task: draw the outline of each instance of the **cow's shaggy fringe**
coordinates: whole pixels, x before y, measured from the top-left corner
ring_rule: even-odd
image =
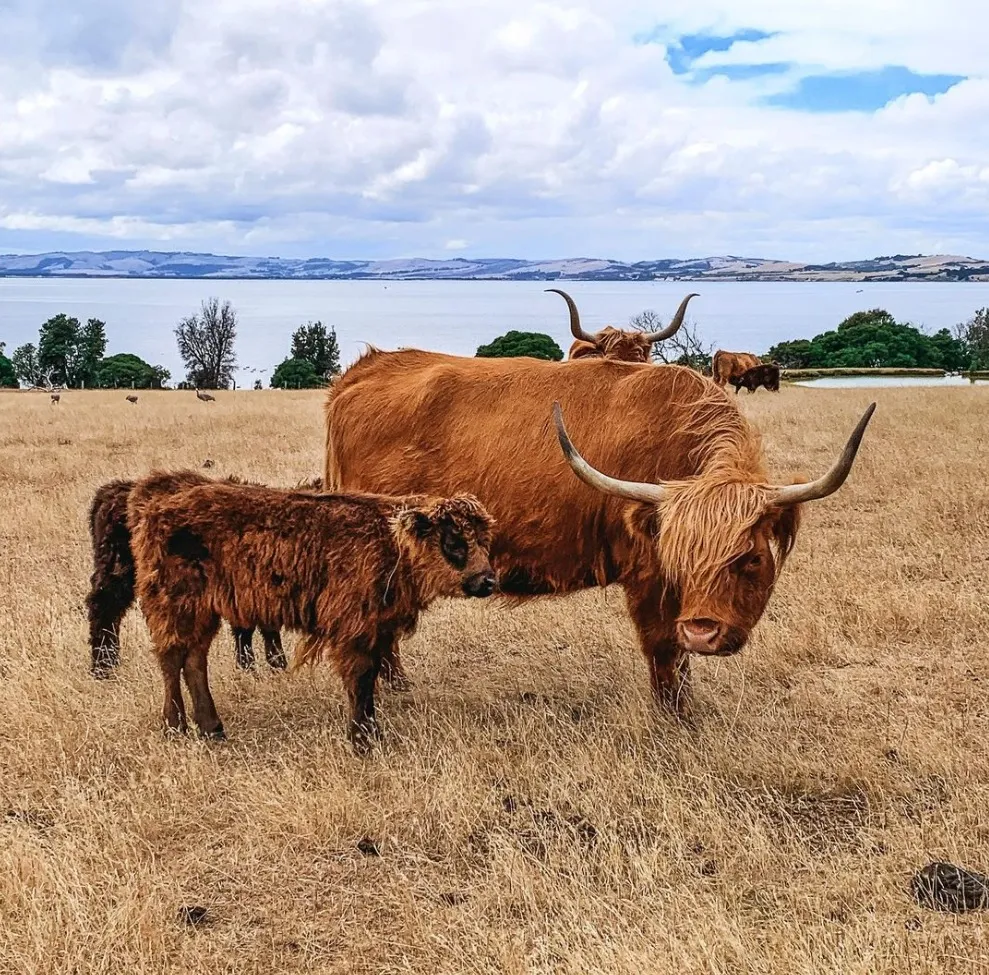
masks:
[[[705,382],[699,397],[697,385],[691,381],[689,392],[693,413],[691,434],[697,441],[689,453],[700,474],[682,481],[665,482],[669,492],[660,506],[659,542],[665,574],[680,587],[703,590],[715,588],[722,572],[751,548],[753,527],[771,509],[773,489],[767,485],[760,434],[731,403],[723,388]],[[795,511],[792,518],[781,519],[774,535],[778,551],[777,574],[796,541],[799,519]]]

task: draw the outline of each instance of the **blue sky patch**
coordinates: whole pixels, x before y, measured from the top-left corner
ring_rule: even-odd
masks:
[[[689,72],[692,64],[706,53],[728,51],[736,42],[756,42],[775,36],[775,32],[767,32],[756,29],[741,29],[729,35],[717,35],[705,33],[685,34],[673,41],[666,42],[664,27],[658,26],[650,31],[636,35],[635,42],[639,44],[665,43],[667,50],[666,59],[675,74],[684,74]]]
[[[931,96],[940,94],[964,80],[964,76],[944,74],[918,74],[905,67],[891,65],[877,70],[856,72],[808,75],[802,78],[793,90],[768,96],[763,103],[775,106],[813,112],[870,111],[878,110],[896,98],[906,94],[919,93]]]

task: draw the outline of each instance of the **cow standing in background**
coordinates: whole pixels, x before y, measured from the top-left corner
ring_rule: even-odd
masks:
[[[570,328],[575,339],[568,353],[568,359],[573,360],[587,358],[605,358],[618,361],[645,363],[649,361],[653,344],[671,337],[682,326],[687,305],[692,297],[697,297],[696,293],[689,294],[684,298],[669,325],[659,331],[649,332],[622,330],[609,326],[595,333],[583,331],[575,302],[567,293],[559,289],[552,288],[545,290],[561,295],[567,304],[570,316]]]
[[[762,363],[747,370],[739,376],[731,378],[729,382],[735,387],[736,396],[740,388],[745,387],[751,393],[761,386],[765,387],[768,391],[778,392],[780,385],[780,367],[774,363]]]
[[[761,364],[761,359],[753,354],[741,352],[729,352],[722,350],[716,350],[712,360],[712,377],[715,383],[723,387],[734,379],[739,377],[749,369]]]
[[[314,494],[219,482],[174,490],[174,476],[155,473],[133,486],[127,501],[137,589],[164,679],[163,722],[168,729],[186,731],[186,715],[180,680],[184,675],[198,729],[205,737],[225,737],[208,684],[207,655],[222,618],[243,629],[257,625],[298,630],[307,635],[297,650],[297,663],[307,663],[330,655],[343,681],[351,704],[350,738],[362,753],[378,735],[373,694],[382,661],[398,640],[414,631],[420,614],[439,596],[489,596],[497,583],[488,558],[492,521],[477,500],[464,494],[452,498]]]
[[[502,593],[518,599],[570,593],[598,586],[621,584],[648,665],[655,697],[682,712],[687,709],[688,654],[725,655],[740,651],[761,616],[797,534],[802,504],[835,493],[847,477],[874,405],[866,411],[837,463],[825,476],[809,484],[777,486],[767,476],[759,435],[724,391],[689,368],[590,359],[580,363],[551,363],[528,358],[465,358],[411,349],[385,353],[372,348],[341,375],[326,398],[326,484],[334,490],[400,493],[417,490],[443,495],[467,491],[477,496],[497,521],[490,551]],[[595,467],[614,476],[592,475],[588,485],[569,475],[551,424],[553,401],[559,401],[575,441]],[[570,461],[586,481],[588,473],[571,449]]]

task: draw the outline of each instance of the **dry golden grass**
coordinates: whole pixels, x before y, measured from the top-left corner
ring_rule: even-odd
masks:
[[[56,408],[42,394],[0,394],[0,972],[22,973],[280,972],[893,973],[987,970],[989,954],[985,916],[948,916],[922,911],[908,897],[908,877],[930,859],[943,857],[974,868],[989,867],[989,802],[987,538],[989,392],[980,388],[823,391],[791,388],[739,399],[763,429],[773,471],[817,473],[829,462],[873,394],[881,403],[849,482],[837,497],[811,506],[795,554],[749,647],[738,659],[695,662],[700,727],[690,733],[653,710],[642,664],[617,590],[507,610],[490,603],[448,603],[431,612],[403,654],[419,687],[410,695],[381,694],[386,747],[364,762],[349,751],[341,689],[331,670],[256,678],[235,671],[228,631],[213,647],[214,692],[231,740],[221,745],[166,739],[158,732],[160,681],[139,611],[126,618],[119,680],[99,684],[89,677],[84,602],[91,562],[84,516],[95,486],[108,478],[215,460],[215,474],[237,473],[286,485],[322,470],[319,395],[239,392],[204,406],[190,393],[142,394],[135,408],[118,393],[66,393]],[[176,920],[180,905],[206,906],[213,922],[193,928]],[[358,851],[363,837],[375,840],[380,857]]]

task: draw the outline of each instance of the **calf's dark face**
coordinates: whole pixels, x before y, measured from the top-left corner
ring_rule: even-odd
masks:
[[[497,578],[489,559],[492,520],[482,506],[472,496],[459,496],[430,506],[404,513],[403,518],[411,532],[427,550],[432,586],[438,594],[477,597],[487,597],[496,590]]]

